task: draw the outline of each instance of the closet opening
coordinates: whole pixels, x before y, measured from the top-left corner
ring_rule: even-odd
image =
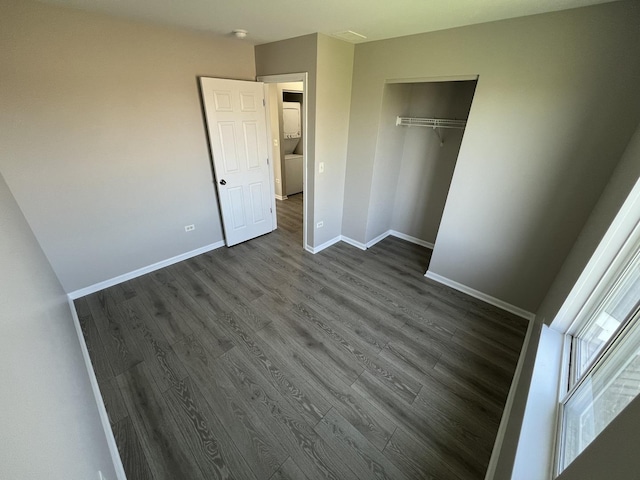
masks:
[[[477,83],[477,76],[460,79],[407,81],[403,80],[388,81],[384,87],[381,115],[375,157],[371,204],[377,207],[370,209],[367,227],[368,246],[390,235],[433,249],[436,242],[463,138]],[[430,253],[421,267],[423,274],[428,268]]]

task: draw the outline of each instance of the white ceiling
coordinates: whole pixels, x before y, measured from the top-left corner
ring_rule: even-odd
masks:
[[[244,41],[254,44],[261,44],[317,32],[329,35],[347,30],[351,30],[366,36],[368,41],[389,38],[541,13],[604,3],[612,0],[287,0],[41,0],[48,3],[131,18],[148,22],[212,32],[227,35],[234,29],[246,29],[250,33]]]

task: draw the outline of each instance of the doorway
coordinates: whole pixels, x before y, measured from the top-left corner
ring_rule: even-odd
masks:
[[[295,74],[273,75],[258,77],[258,81],[264,83],[265,95],[267,106],[268,129],[274,177],[273,181],[276,209],[280,226],[292,232],[299,231],[302,249],[307,245],[307,225],[308,213],[312,207],[306,197],[308,173],[307,122],[307,73],[293,73]],[[285,114],[294,119],[297,114],[300,122],[300,138],[296,139],[295,130],[285,132],[284,118]],[[296,105],[300,114],[294,113]]]

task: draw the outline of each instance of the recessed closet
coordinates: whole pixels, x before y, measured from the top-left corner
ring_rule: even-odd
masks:
[[[477,80],[461,81],[406,83],[389,83],[385,85],[381,111],[381,118],[375,154],[371,194],[371,204],[367,225],[367,241],[372,244],[389,233],[432,248],[435,242],[464,133],[465,124],[469,115]]]

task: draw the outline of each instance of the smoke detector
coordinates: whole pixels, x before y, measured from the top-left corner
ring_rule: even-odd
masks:
[[[236,29],[232,31],[232,33],[236,38],[243,39],[247,37],[248,31],[243,29]]]

